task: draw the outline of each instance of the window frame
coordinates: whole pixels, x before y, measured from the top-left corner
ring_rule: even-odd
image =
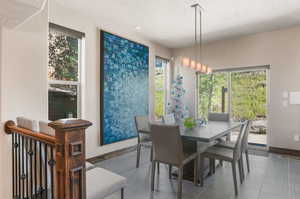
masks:
[[[65,85],[76,86],[77,88],[77,118],[80,118],[82,114],[82,68],[84,64],[83,62],[84,58],[84,48],[84,44],[85,34],[81,32],[62,26],[53,23],[49,23],[49,34],[52,28],[53,29],[57,31],[65,34],[70,37],[72,37],[78,39],[78,68],[77,81],[56,80],[51,80],[48,75],[49,69],[49,65],[47,68],[47,96],[49,96],[49,91],[50,85]],[[47,115],[49,121],[49,97],[47,97],[48,102],[47,105]],[[48,39],[48,43],[49,45],[49,41]]]
[[[213,72],[212,75],[218,74],[222,74],[223,73],[226,78],[227,86],[226,84],[226,89],[228,89],[228,95],[229,96],[225,97],[225,104],[228,104],[224,106],[226,107],[227,106],[227,111],[225,107],[225,112],[212,112],[212,107],[209,107],[208,112],[211,113],[223,113],[230,114],[230,110],[231,106],[230,102],[231,94],[230,89],[231,91],[231,78],[230,73],[229,73],[226,71],[215,71],[217,72]],[[199,102],[201,102],[201,99],[199,99],[200,92],[200,88],[198,86],[199,80],[201,84],[201,76],[205,74],[197,73],[198,82],[197,83],[197,104],[197,118],[199,118]]]
[[[166,62],[166,65],[164,69],[164,75],[163,88],[156,88],[156,84],[155,80],[156,76],[155,74],[154,81],[154,113],[155,115],[156,101],[156,92],[159,91],[164,91],[164,95],[163,100],[164,98],[164,103],[163,108],[164,106],[163,113],[162,117],[163,116],[166,114],[167,105],[169,94],[169,80],[170,60],[166,58],[161,57],[156,55],[155,58],[155,72],[156,70],[156,63],[157,59],[160,59]],[[156,118],[156,115],[155,116]]]
[[[242,67],[232,68],[220,69],[214,70],[212,74],[221,73],[227,73],[228,96],[227,105],[228,109],[226,113],[228,113],[231,120],[232,112],[232,87],[231,83],[232,73],[237,72],[257,71],[266,71],[266,76],[268,84],[269,84],[269,72],[271,68],[271,66],[269,65],[263,65],[259,66],[254,66]],[[200,119],[199,118],[199,102],[201,101],[199,98],[200,89],[199,86],[199,81],[201,77],[201,73],[197,72],[196,75],[196,100],[196,106],[195,104],[196,110],[196,118]],[[267,86],[267,105],[266,105],[268,108],[269,101],[269,86]],[[268,109],[267,107],[267,117],[269,117]]]

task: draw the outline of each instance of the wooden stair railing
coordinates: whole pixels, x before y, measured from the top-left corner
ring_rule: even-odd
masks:
[[[12,179],[13,199],[86,199],[86,185],[85,162],[85,129],[92,125],[91,122],[79,119],[62,119],[47,124],[55,130],[55,136],[51,136],[43,133],[36,132],[23,128],[19,127],[12,121],[5,122],[5,132],[12,135]]]

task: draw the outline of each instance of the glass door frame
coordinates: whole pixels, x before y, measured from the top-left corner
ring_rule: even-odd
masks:
[[[155,58],[154,63],[155,61],[155,69],[153,70],[156,70],[156,63],[157,59],[160,59],[166,63],[165,66],[161,66],[164,67],[164,75],[163,88],[160,90],[164,91],[164,98],[163,111],[165,116],[167,109],[167,104],[169,100],[170,96],[170,69],[171,71],[170,64],[170,59],[166,58],[156,55]],[[153,109],[154,118],[156,117],[155,115],[156,97],[155,99],[156,91],[160,89],[158,89],[156,88],[155,75],[154,76],[154,86]],[[154,72],[155,74],[155,71]]]
[[[269,114],[270,96],[270,72],[271,66],[269,65],[263,65],[261,66],[240,67],[239,68],[217,69],[212,72],[215,73],[219,73],[223,72],[227,73],[228,89],[228,98],[227,102],[229,118],[231,119],[232,113],[232,107],[231,109],[232,101],[232,87],[231,82],[232,84],[231,76],[232,78],[232,73],[237,72],[250,72],[261,71],[265,71],[266,75],[266,106],[265,104],[266,110],[267,125],[266,132],[266,136],[267,136],[266,140],[266,144],[265,146],[268,151],[271,137],[270,130],[269,126],[270,126]],[[195,102],[196,102],[195,106],[197,110],[196,111],[196,118],[199,118],[199,113],[198,109],[199,101],[199,77],[197,76],[202,75],[197,73],[196,74],[196,94],[195,98],[196,98]],[[251,143],[249,144],[260,146],[260,144]]]
[[[228,97],[226,98],[227,100],[227,112],[225,110],[225,113],[227,113],[230,115],[231,109],[231,92],[230,93],[231,85],[231,74],[226,71],[215,71],[217,72],[213,72],[213,74],[216,73],[227,73],[227,78],[226,76],[227,83],[227,87]],[[200,74],[196,73],[196,83],[195,100],[195,106],[197,109],[195,114],[197,119],[198,117],[199,119],[199,113],[198,109],[199,101],[199,79],[202,78],[198,76],[202,74]],[[210,111],[209,109],[208,111]]]

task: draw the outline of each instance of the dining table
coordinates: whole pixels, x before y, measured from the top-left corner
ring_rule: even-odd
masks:
[[[184,149],[201,154],[203,152],[209,147],[217,144],[221,138],[228,136],[231,132],[240,128],[243,122],[221,121],[209,121],[202,125],[198,125],[192,128],[187,128],[180,124],[176,124],[180,126],[180,133],[183,141]],[[184,167],[184,171],[183,178],[188,180],[192,180],[194,176],[194,164],[195,163],[191,162]],[[204,173],[207,173],[209,166],[208,160],[206,160],[204,164],[204,169],[205,169]],[[142,130],[140,132],[151,135],[150,127]]]

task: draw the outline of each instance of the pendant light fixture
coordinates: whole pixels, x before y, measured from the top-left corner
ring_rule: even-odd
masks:
[[[187,67],[191,68],[200,73],[211,73],[212,71],[213,70],[209,67],[208,67],[201,62],[203,61],[202,54],[202,9],[200,5],[198,4],[193,4],[191,7],[194,9],[195,13],[195,31],[194,35],[195,33],[194,41],[195,39],[194,55],[190,57],[185,57],[181,58],[181,65]],[[199,19],[199,23],[198,21]]]

